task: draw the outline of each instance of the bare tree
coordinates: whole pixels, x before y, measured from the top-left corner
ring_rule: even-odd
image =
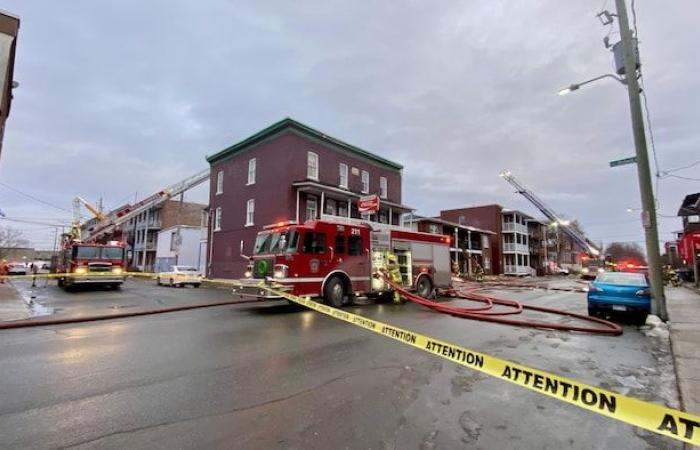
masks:
[[[30,246],[30,242],[26,239],[21,231],[8,227],[0,227],[0,259],[4,258],[10,253],[10,249],[19,248],[25,248]]]

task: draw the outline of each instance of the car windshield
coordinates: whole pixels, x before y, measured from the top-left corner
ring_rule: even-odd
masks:
[[[298,232],[294,230],[290,230],[288,231],[278,232],[261,234],[257,236],[254,249],[254,255],[273,253],[291,253],[296,251],[298,239]]]
[[[647,286],[647,282],[645,277],[643,274],[633,273],[609,272],[598,275],[596,282],[608,284],[620,285],[643,286]]]
[[[79,246],[74,248],[74,257],[79,258],[92,258],[94,259],[99,258],[100,252],[100,248],[93,246]]]
[[[123,259],[124,249],[120,247],[102,247],[102,259]]]

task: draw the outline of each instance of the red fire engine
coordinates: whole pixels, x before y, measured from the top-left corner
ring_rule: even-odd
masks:
[[[423,297],[429,297],[436,288],[446,288],[451,286],[451,278],[448,236],[416,232],[397,227],[351,219],[315,220],[300,224],[285,222],[266,227],[258,233],[241,288],[235,290],[239,293],[264,298],[275,298],[266,291],[254,286],[262,281],[282,285],[282,289],[295,295],[321,297],[329,305],[340,306],[356,296],[377,296],[390,290],[383,281],[373,276],[379,269],[386,267],[388,254],[393,253],[397,258],[404,286],[414,290]]]
[[[74,275],[57,278],[59,286],[67,288],[79,284],[99,284],[118,289],[125,280],[125,247],[123,242],[111,241],[105,244],[101,244],[71,239],[67,237],[64,241],[62,248],[54,262],[52,272],[57,274],[68,273]]]

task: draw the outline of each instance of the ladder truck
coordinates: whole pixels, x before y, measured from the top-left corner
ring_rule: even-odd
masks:
[[[122,224],[128,221],[132,218],[145,211],[159,205],[172,198],[182,193],[199,185],[209,179],[210,171],[208,168],[197,173],[161,190],[136,203],[104,217],[93,227],[89,230],[85,230],[84,240],[95,240],[114,231]]]
[[[550,208],[533,192],[520,183],[508,169],[500,172],[501,177],[515,188],[517,193],[521,194],[535,206],[551,223],[555,223],[558,227],[587,253],[591,259],[596,260],[600,257],[600,253],[601,249],[575,228],[571,226],[569,221],[563,219]]]

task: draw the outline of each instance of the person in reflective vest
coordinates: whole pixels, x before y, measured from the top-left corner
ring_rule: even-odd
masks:
[[[400,285],[402,284],[402,277],[400,269],[398,263],[396,255],[390,253],[387,258],[387,272],[390,280],[394,283]],[[402,298],[398,291],[394,290],[393,293],[393,301],[395,304],[399,304],[403,303]]]

